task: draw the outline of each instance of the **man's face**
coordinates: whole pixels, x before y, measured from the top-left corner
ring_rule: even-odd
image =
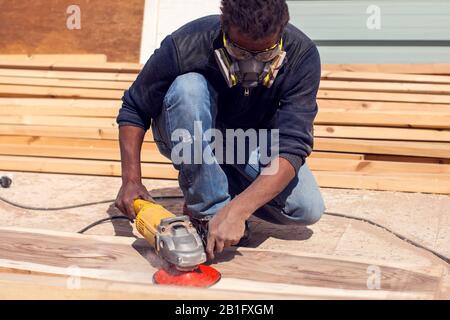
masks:
[[[242,33],[235,27],[231,26],[227,35],[230,40],[234,43],[240,47],[247,49],[245,50],[256,52],[265,50],[272,47],[279,42],[280,38],[279,33],[275,33],[271,35],[261,39],[255,40],[248,35]]]

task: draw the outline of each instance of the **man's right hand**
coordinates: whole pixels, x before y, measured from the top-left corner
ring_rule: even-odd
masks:
[[[133,219],[135,219],[136,215],[134,209],[133,203],[135,199],[141,199],[149,201],[153,201],[152,197],[144,185],[140,182],[128,181],[123,183],[120,189],[115,202],[115,206],[124,214]]]

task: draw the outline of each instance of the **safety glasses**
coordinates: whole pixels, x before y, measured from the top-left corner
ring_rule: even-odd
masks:
[[[233,42],[227,38],[225,34],[223,34],[223,39],[224,45],[228,53],[234,58],[240,60],[247,60],[253,58],[261,62],[268,62],[272,60],[277,57],[282,49],[282,39],[276,44],[270,48],[260,51],[250,51],[241,47]]]

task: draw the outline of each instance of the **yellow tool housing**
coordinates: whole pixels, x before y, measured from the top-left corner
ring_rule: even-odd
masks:
[[[150,243],[153,248],[157,249],[158,247],[156,244],[156,236],[158,233],[158,227],[163,219],[177,217],[173,214],[160,205],[155,203],[144,200],[138,199],[134,201],[134,209],[136,213],[136,222],[135,220],[136,227],[139,233]]]

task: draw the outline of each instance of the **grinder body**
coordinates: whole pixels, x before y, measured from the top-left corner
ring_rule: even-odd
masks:
[[[190,221],[189,216],[182,216],[178,217],[160,205],[146,200],[138,199],[134,201],[134,209],[136,213],[136,219],[135,223],[138,231],[149,243],[156,251],[159,256],[181,271],[189,271],[194,269],[206,261],[206,256],[204,247],[200,237]]]

